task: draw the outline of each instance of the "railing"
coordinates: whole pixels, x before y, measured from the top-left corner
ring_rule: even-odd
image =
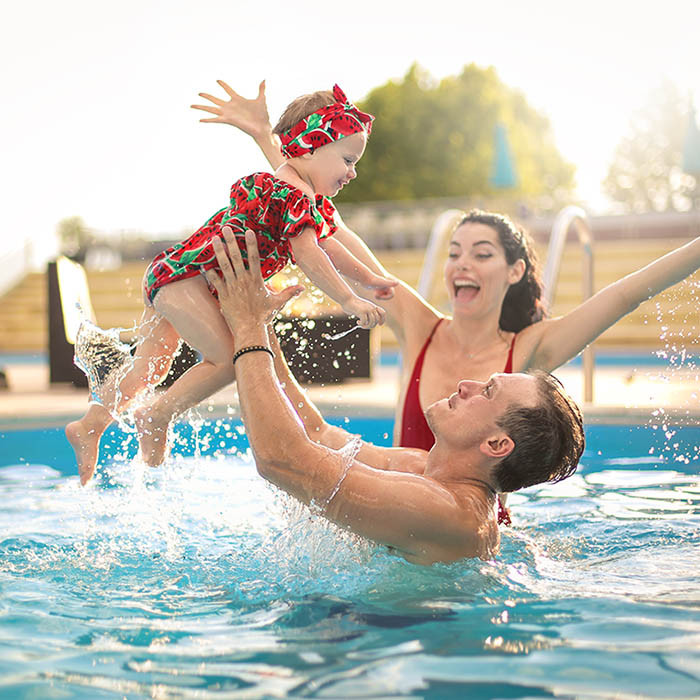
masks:
[[[551,309],[554,298],[564,246],[569,230],[573,224],[584,252],[583,259],[582,282],[584,301],[593,295],[593,239],[588,217],[582,208],[575,206],[567,206],[557,214],[552,227],[546,259],[546,263],[543,275],[544,301],[547,309]],[[584,402],[589,403],[593,401],[593,380],[594,358],[592,345],[587,345],[582,354],[584,385],[583,396]]]
[[[445,249],[445,239],[453,230],[459,219],[465,215],[464,211],[457,209],[448,209],[437,218],[431,230],[418,284],[417,290],[423,298],[428,299],[431,293],[436,270],[441,254]]]
[[[547,308],[551,308],[559,272],[564,246],[569,229],[573,225],[577,233],[584,252],[583,279],[583,300],[588,299],[593,293],[593,265],[592,234],[587,215],[582,208],[575,206],[567,206],[559,212],[553,224],[547,255],[543,279],[545,302]],[[449,209],[439,216],[432,227],[418,284],[417,290],[426,300],[430,296],[440,257],[445,248],[445,239],[453,230],[455,225],[465,213],[459,209]],[[591,345],[584,349],[582,356],[584,384],[583,393],[584,401],[588,403],[593,402],[593,379],[594,357]]]

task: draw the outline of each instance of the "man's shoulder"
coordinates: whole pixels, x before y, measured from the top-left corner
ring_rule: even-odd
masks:
[[[418,448],[397,447],[392,449],[393,456],[392,463],[392,470],[420,475],[424,474],[426,468],[428,451]]]
[[[452,547],[455,551],[470,552],[461,556],[477,556],[483,558],[490,558],[497,550],[500,539],[495,507],[495,503],[489,498],[484,498],[478,486],[467,484],[461,484],[451,489],[455,499],[456,509],[452,519]]]

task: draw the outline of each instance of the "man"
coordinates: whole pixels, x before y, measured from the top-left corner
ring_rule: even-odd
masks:
[[[391,548],[413,563],[426,565],[469,557],[491,558],[498,550],[499,533],[495,515],[496,495],[546,481],[558,481],[574,473],[585,445],[580,411],[554,378],[546,374],[497,374],[485,382],[461,381],[452,395],[431,405],[425,415],[437,441],[429,452],[420,449],[379,447],[363,441],[353,460],[340,450],[351,438],[350,433],[326,423],[289,371],[269,323],[280,308],[302,288],[295,286],[273,294],[263,284],[254,234],[246,233],[249,270],[245,266],[231,230],[224,226],[225,246],[215,238],[215,249],[223,278],[210,271],[206,278],[217,291],[222,312],[233,333],[235,345],[234,363],[243,419],[259,474],[304,503],[320,505],[326,517],[340,526]]]

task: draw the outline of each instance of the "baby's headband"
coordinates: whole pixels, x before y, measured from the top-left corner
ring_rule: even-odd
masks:
[[[362,131],[369,135],[374,117],[357,109],[348,99],[337,83],[333,88],[333,95],[336,101],[332,104],[319,109],[300,121],[291,128],[280,135],[282,155],[287,158],[297,157],[328,144],[339,140],[346,136]]]

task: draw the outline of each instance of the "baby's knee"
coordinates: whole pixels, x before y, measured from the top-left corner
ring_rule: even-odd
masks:
[[[211,349],[207,354],[202,353],[202,359],[211,363],[219,367],[232,367],[232,361],[235,349],[233,339],[230,335],[228,338],[221,338],[215,349]]]

